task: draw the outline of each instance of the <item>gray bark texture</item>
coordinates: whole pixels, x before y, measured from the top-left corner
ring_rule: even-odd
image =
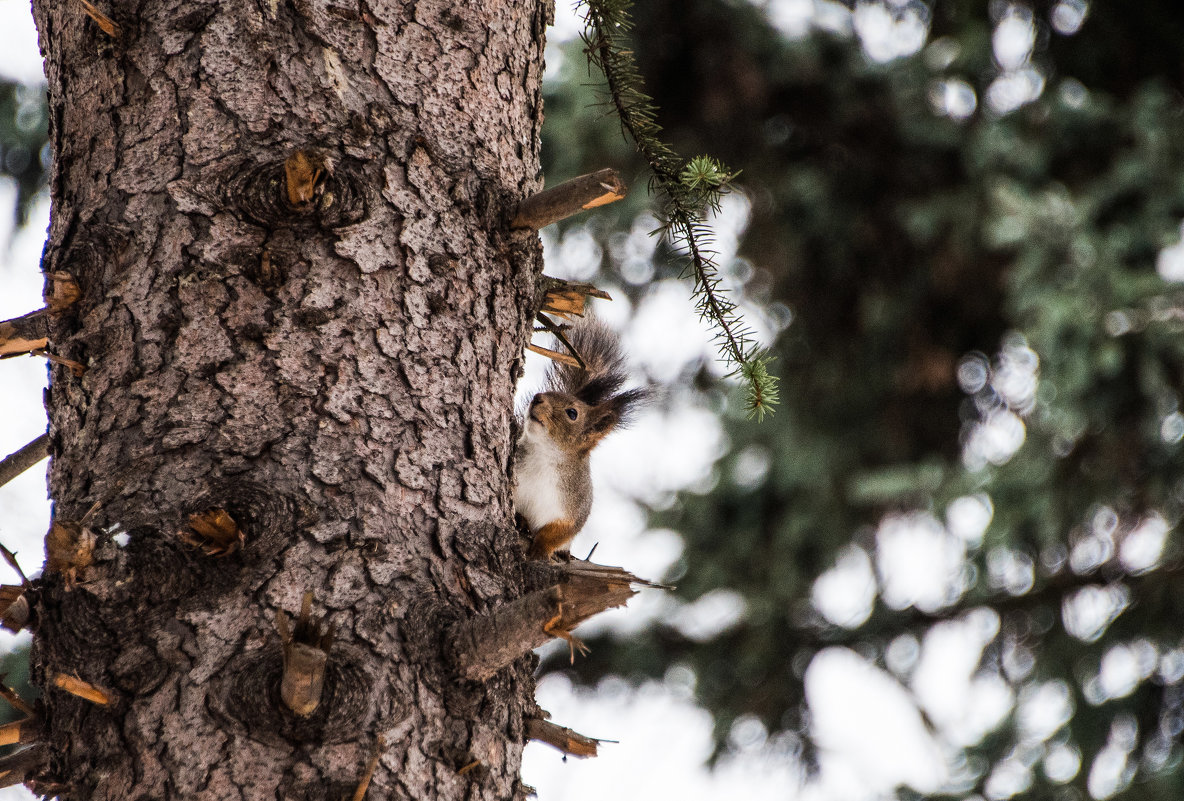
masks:
[[[530,590],[508,491],[513,389],[527,339],[541,254],[536,233],[509,229],[516,203],[539,188],[540,85],[546,9],[535,0],[246,0],[109,0],[95,3],[119,27],[111,36],[74,0],[33,0],[47,72],[54,158],[51,221],[42,269],[73,274],[83,297],[50,322],[49,352],[86,365],[82,377],[54,364],[48,398],[54,523],[46,574],[34,589],[32,672],[44,695],[40,737],[49,758],[28,780],[33,790],[67,799],[350,799],[375,752],[380,756],[366,799],[516,799],[527,795],[518,771],[535,689],[528,655],[481,683],[459,679],[444,658],[448,628]],[[313,592],[310,649],[330,640],[319,704],[307,717],[292,712],[279,696],[286,649],[276,628],[277,610],[297,617],[306,591]],[[224,543],[192,521],[220,510],[238,527]],[[104,705],[57,686],[60,675],[82,680],[110,698]],[[306,168],[293,190],[292,164]]]

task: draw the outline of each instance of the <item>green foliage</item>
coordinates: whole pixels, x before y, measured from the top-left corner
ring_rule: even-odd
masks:
[[[1178,66],[1184,55],[1184,8],[1159,1],[1140,7],[1093,4],[1080,32],[1068,37],[1051,30],[1041,3],[1034,63],[1048,83],[1036,100],[1006,113],[991,111],[985,98],[994,79],[990,19],[983,3],[936,2],[929,43],[918,55],[882,64],[869,62],[854,41],[819,33],[796,40],[778,36],[754,7],[715,0],[657,0],[636,8],[636,64],[661,106],[665,137],[687,151],[709,150],[745,171],[737,184],[754,204],[743,250],[756,269],[744,290],[750,300],[789,307],[793,319],[772,352],[783,375],[780,414],[758,429],[737,412],[725,416],[730,449],[718,462],[711,492],[687,492],[651,522],[680,531],[686,548],[671,574],[683,602],[724,590],[744,600],[743,619],[703,642],[664,622],[624,643],[605,637],[579,672],[588,681],[606,672],[659,678],[675,663],[695,672],[697,698],[714,716],[721,750],[734,720],[755,715],[771,731],[804,733],[801,678],[812,656],[827,645],[845,645],[879,661],[900,636],[922,638],[935,626],[985,605],[999,617],[999,633],[983,653],[977,673],[1002,681],[1018,695],[1049,682],[1066,687],[1074,713],[1046,742],[1031,746],[1032,785],[1020,797],[1086,796],[1086,777],[1114,724],[1136,731],[1123,798],[1174,798],[1184,789],[1179,732],[1184,715],[1184,678],[1170,667],[1184,644],[1176,624],[1184,610],[1180,545],[1174,532],[1155,566],[1133,569],[1118,556],[1123,543],[1149,521],[1174,529],[1184,512],[1184,289],[1156,273],[1163,249],[1179,245],[1184,214],[1184,108]],[[846,627],[826,622],[810,605],[814,582],[844,554],[877,555],[876,528],[887,514],[920,514],[943,520],[953,501],[968,496],[985,499],[993,515],[982,539],[966,542],[965,587],[935,609],[894,608],[884,600],[881,583],[867,619]],[[966,751],[969,784],[950,798],[982,793],[990,769],[1021,743],[1015,711]],[[1099,693],[1097,675],[1107,654],[1148,649],[1161,664],[1125,694]],[[1073,631],[1062,610],[1081,592],[1106,587],[1130,600],[1095,632]],[[963,121],[941,115],[930,100],[948,80],[974,88],[980,107]],[[1019,422],[1024,444],[1009,455],[976,450],[984,423],[1001,417]],[[1081,770],[1058,784],[1042,772],[1053,742],[1081,752]],[[723,166],[707,161],[677,165],[681,189],[710,191]],[[1029,582],[1008,585],[996,569],[1003,562],[1029,566]],[[1032,392],[1007,385],[1007,377],[1028,370]],[[708,387],[707,403],[726,409],[721,389]],[[550,131],[566,127],[549,104]]]
[[[740,366],[739,371],[750,388],[750,397],[745,409],[749,419],[756,417],[758,424],[779,403],[778,377],[769,372],[768,365],[772,358],[765,356],[754,356]]]
[[[719,271],[710,248],[711,232],[704,220],[705,210],[716,210],[734,175],[711,157],[700,156],[685,162],[660,138],[661,128],[657,122],[658,111],[644,90],[632,52],[622,38],[633,28],[630,16],[631,0],[581,0],[586,26],[583,36],[589,61],[605,74],[609,97],[621,123],[651,171],[650,190],[662,197],[661,216],[663,223],[658,231],[685,253],[698,313],[716,327],[716,344],[727,365],[746,382],[748,414],[762,420],[777,404],[776,380],[767,370],[768,359],[762,356],[762,349],[753,342],[753,334],[738,316],[736,306],[721,287]]]

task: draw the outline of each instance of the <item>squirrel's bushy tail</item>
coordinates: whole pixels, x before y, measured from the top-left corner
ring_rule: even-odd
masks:
[[[605,325],[593,319],[583,319],[564,333],[587,367],[580,368],[552,361],[545,380],[545,390],[570,393],[589,405],[598,406],[611,399],[620,410],[623,418],[642,404],[650,395],[644,387],[620,392],[628,376],[624,357],[617,334]],[[556,349],[563,350],[561,343]],[[621,418],[618,424],[626,422]]]

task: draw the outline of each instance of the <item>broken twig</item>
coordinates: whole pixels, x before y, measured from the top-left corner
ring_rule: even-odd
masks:
[[[382,753],[386,745],[384,736],[380,734],[377,737],[374,749],[356,789],[352,797],[351,801],[363,801],[378,764]]]
[[[570,632],[580,623],[600,612],[624,605],[635,592],[633,586],[657,586],[622,569],[574,561],[562,568],[560,583],[532,593],[456,624],[450,631],[449,645],[453,666],[464,679],[485,681],[526,653],[554,637],[571,638]]]
[[[0,322],[0,357],[16,356],[44,348],[48,345],[47,309],[43,308],[20,317]]]
[[[104,706],[110,704],[111,696],[105,691],[96,686],[77,677],[62,673],[55,675],[53,685],[68,693],[98,705]]]
[[[599,742],[613,742],[589,737],[578,733],[569,728],[563,727],[542,718],[531,718],[526,721],[526,730],[527,738],[548,744],[566,754],[580,758],[597,756]]]
[[[189,515],[188,528],[178,532],[179,538],[188,545],[199,548],[208,556],[219,557],[227,556],[240,549],[245,542],[245,533],[229,513],[220,507]]]
[[[0,461],[0,486],[4,485],[48,456],[49,434],[43,434]]]
[[[537,230],[588,209],[614,202],[623,198],[627,188],[615,170],[607,168],[595,172],[579,176],[531,196],[520,204],[511,223],[512,228],[529,228]]]
[[[121,31],[120,27],[109,17],[101,11],[93,4],[87,0],[79,0],[85,13],[89,16],[104,33],[113,38],[118,38]]]

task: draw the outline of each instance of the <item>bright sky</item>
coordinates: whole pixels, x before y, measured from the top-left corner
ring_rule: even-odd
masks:
[[[710,750],[711,718],[690,701],[695,676],[674,665],[664,680],[634,687],[609,679],[593,691],[577,689],[563,676],[550,676],[539,685],[538,700],[558,723],[609,741],[595,760],[566,760],[547,746],[532,744],[526,750],[522,777],[546,801],[601,801],[604,797],[840,801],[884,798],[903,783],[925,793],[957,779],[951,772],[955,750],[987,734],[1017,704],[1032,730],[1048,737],[1067,710],[1056,687],[1017,700],[1004,682],[975,676],[979,655],[999,627],[992,613],[978,611],[917,638],[900,637],[887,652],[894,674],[874,667],[852,651],[833,647],[819,654],[806,671],[806,691],[821,757],[821,773],[806,781],[796,767],[793,741],[769,737],[757,721],[741,721],[732,733],[737,753],[709,773],[702,765]],[[580,553],[598,542],[597,560],[657,578],[680,554],[681,544],[674,532],[646,531],[644,515],[627,494],[652,502],[708,480],[725,443],[719,425],[708,412],[681,401],[648,413],[632,430],[612,436],[594,455],[598,504],[573,550]],[[814,590],[814,606],[829,620],[850,625],[867,618],[878,581],[887,604],[936,610],[963,588],[962,556],[980,540],[992,513],[989,498],[960,498],[939,518],[922,513],[885,519],[877,531],[874,555],[855,545],[843,552]],[[688,361],[710,351],[708,334],[690,307],[688,285],[664,281],[634,310],[623,300],[601,305],[599,315],[620,328],[635,364],[653,377],[671,377]],[[801,37],[814,28],[855,33],[871,59],[887,60],[916,52],[925,42],[929,14],[922,3],[898,0],[886,6],[863,4],[855,14],[828,0],[749,0],[765,10],[785,36]],[[24,230],[8,232],[12,187],[0,186],[0,320],[17,316],[40,306],[39,256],[49,209],[41,202]],[[644,591],[628,608],[599,616],[582,630],[638,631],[657,616],[675,621],[689,636],[704,639],[738,621],[745,612],[740,596],[723,590],[683,608],[658,591]],[[47,371],[40,359],[20,358],[0,362],[5,389],[0,394],[0,456],[12,452],[45,430],[41,393]],[[49,514],[41,466],[0,489],[0,540],[17,551],[30,572],[40,563]],[[987,94],[996,111],[1010,109],[1037,96],[1044,82],[1031,68],[1032,19],[1017,11],[1000,24],[994,44],[1002,74]],[[0,1],[0,74],[28,82],[40,81],[40,59],[27,3]],[[592,238],[577,228],[561,238],[544,231],[549,274],[582,278],[600,262]],[[1006,461],[1023,443],[1023,423],[1014,414],[973,434],[969,460]],[[632,277],[644,282],[653,250],[650,221],[641,219],[616,255]],[[1124,597],[1087,597],[1066,612],[1085,633],[1102,626],[1123,608]],[[747,220],[747,202],[736,194],[716,223],[723,264],[732,258]],[[930,98],[937,110],[959,119],[973,112],[978,99],[968,84],[936,87]],[[1167,525],[1150,520],[1131,547],[1130,564],[1153,565],[1163,545]],[[1137,649],[1114,656],[1102,691],[1121,692],[1125,679],[1148,668]],[[1016,342],[1007,386],[1019,397],[1035,388],[1036,365]],[[1021,586],[1031,567],[1005,555],[997,561],[1000,587]],[[1025,765],[1011,766],[994,783],[1000,799],[1024,787]],[[580,23],[562,0],[552,42],[576,37]],[[1063,24],[1071,26],[1080,1],[1061,0]],[[1160,266],[1161,272],[1184,275],[1173,250]],[[23,788],[0,790],[0,800],[32,798]],[[776,326],[753,309],[752,325],[770,333]],[[1094,559],[1106,540],[1101,537],[1077,559]],[[549,75],[563,68],[557,50],[547,55]],[[535,361],[523,385],[527,392],[542,370]],[[1072,755],[1061,754],[1059,764],[1073,776]],[[762,455],[753,452],[749,467],[759,476]],[[967,364],[966,381],[976,380],[975,364]],[[13,637],[0,633],[0,647],[11,647]]]

